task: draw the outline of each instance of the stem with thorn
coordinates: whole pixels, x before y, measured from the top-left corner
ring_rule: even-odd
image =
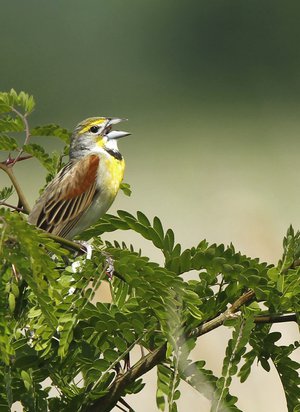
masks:
[[[8,203],[4,201],[0,201],[0,206],[4,206],[12,209],[18,212],[22,212],[26,214],[28,213],[22,208],[17,207]]]

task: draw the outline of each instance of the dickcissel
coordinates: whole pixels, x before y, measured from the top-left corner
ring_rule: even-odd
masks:
[[[116,196],[123,178],[125,165],[123,157],[118,149],[117,140],[130,134],[124,131],[112,130],[113,126],[123,120],[118,118],[92,117],[79,123],[72,134],[70,148],[70,160],[60,171],[45,189],[29,215],[28,222],[40,228],[59,236],[70,239],[80,233],[99,219],[110,207]]]

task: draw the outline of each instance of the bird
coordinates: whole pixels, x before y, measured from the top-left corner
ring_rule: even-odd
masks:
[[[98,219],[104,215],[114,201],[124,176],[125,162],[123,157],[118,148],[118,139],[130,135],[130,133],[112,129],[115,125],[126,119],[106,117],[90,117],[79,123],[74,130],[71,137],[69,156],[69,161],[46,187],[29,214],[28,219],[29,223],[54,235],[71,240],[90,226],[96,223]]]

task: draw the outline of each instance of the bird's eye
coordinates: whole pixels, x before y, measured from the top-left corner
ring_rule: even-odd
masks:
[[[93,126],[89,129],[91,133],[97,133],[99,129],[99,127],[97,126]]]

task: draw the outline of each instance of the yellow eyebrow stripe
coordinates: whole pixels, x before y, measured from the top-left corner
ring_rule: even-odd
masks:
[[[79,132],[79,134],[82,134],[86,132],[93,126],[101,124],[107,121],[107,119],[105,118],[98,118],[98,119],[88,122]]]

